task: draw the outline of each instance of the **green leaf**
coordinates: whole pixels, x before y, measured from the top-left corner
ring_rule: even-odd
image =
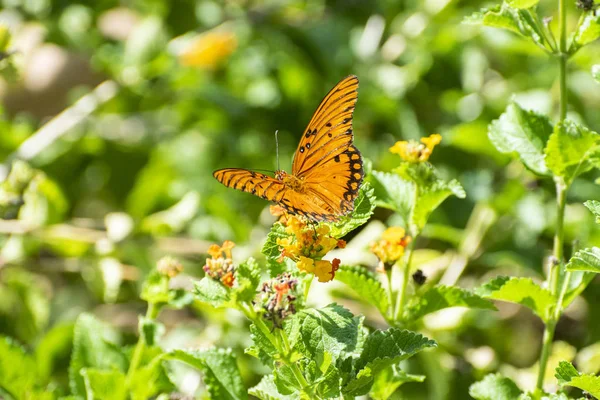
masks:
[[[79,371],[85,368],[94,368],[102,370],[107,370],[114,369],[122,371],[126,370],[128,363],[127,358],[116,345],[110,342],[118,339],[118,334],[105,324],[99,321],[90,314],[84,313],[79,316],[76,322],[74,330],[73,351],[69,368],[69,381],[72,394],[80,396],[84,396],[86,392],[84,381]]]
[[[572,41],[569,51],[572,54],[584,46],[600,38],[600,15],[595,15],[595,11],[588,11],[581,19]]]
[[[556,300],[552,294],[547,290],[534,283],[531,278],[525,278],[501,276],[494,279],[477,289],[476,293],[482,297],[487,298],[520,304],[529,308],[544,321],[548,321]]]
[[[376,201],[373,189],[368,182],[364,182],[359,190],[359,193],[354,203],[354,209],[352,213],[343,217],[337,222],[331,225],[331,236],[339,239],[358,227],[366,223],[374,211],[376,205]]]
[[[484,379],[470,386],[469,391],[470,396],[477,400],[513,400],[518,399],[522,392],[512,380],[499,374],[488,374]]]
[[[248,393],[253,396],[261,400],[299,400],[300,398],[299,394],[285,395],[281,394],[277,391],[277,387],[274,381],[273,375],[265,375],[257,385],[249,389]]]
[[[583,249],[576,252],[569,261],[565,268],[569,271],[585,271],[589,272],[600,273],[600,248],[596,247],[591,248]]]
[[[236,358],[230,349],[209,349],[207,350],[174,350],[168,354],[168,358],[180,361],[186,363],[199,370],[204,373],[204,381],[212,398],[218,399],[229,400],[247,399],[247,392],[236,362]]]
[[[521,108],[516,102],[512,102],[498,120],[493,121],[490,125],[488,133],[489,138],[499,151],[503,153],[516,153],[524,164],[530,169],[540,175],[548,175],[549,172],[544,159],[544,149],[553,129],[551,122],[547,117],[536,113],[532,111],[527,111]]]
[[[403,178],[413,182],[416,186],[417,196],[412,214],[411,224],[415,226],[420,230],[424,227],[430,214],[450,195],[454,195],[460,198],[464,198],[465,194],[464,190],[458,181],[454,180],[446,182],[440,177],[431,163],[421,163],[415,164],[405,162],[393,171],[397,173]]]
[[[585,206],[593,213],[596,218],[596,222],[600,224],[600,201],[590,200],[584,203]]]
[[[248,347],[245,351],[246,353],[258,358],[266,365],[270,365],[273,357],[278,353],[277,350],[269,339],[254,323],[250,325],[251,338],[255,345]]]
[[[426,291],[425,293],[419,296],[414,296],[411,302],[408,306],[405,312],[404,320],[411,321],[415,321],[421,318],[425,315],[445,308],[454,307],[462,307],[488,309],[494,310],[496,309],[492,302],[479,296],[465,289],[452,286],[435,286]]]
[[[256,296],[256,290],[260,282],[261,272],[259,265],[253,258],[250,258],[239,265],[235,274],[235,283],[233,289],[231,292],[231,297],[234,301],[245,302],[251,302]]]
[[[284,326],[291,348],[316,361],[319,366],[326,360],[326,353],[331,356],[334,363],[341,356],[355,351],[360,343],[360,328],[362,324],[362,317],[356,317],[348,310],[334,303],[320,309],[309,308],[301,311],[285,321]]]
[[[343,388],[343,392],[348,395],[358,396],[368,393],[374,382],[375,377],[386,368],[410,357],[423,349],[436,346],[436,342],[425,337],[417,333],[406,330],[401,330],[397,328],[391,328],[385,331],[375,331],[367,337],[362,353],[355,363],[354,368],[357,372],[354,379],[349,381]]]
[[[39,372],[40,380],[46,381],[52,374],[56,366],[60,361],[69,359],[71,352],[73,340],[74,325],[71,323],[66,324],[62,323],[56,325],[49,331],[43,337],[36,347],[35,352],[35,357]]]
[[[159,322],[154,319],[148,318],[144,316],[140,316],[138,324],[139,335],[147,346],[155,346],[160,338],[164,334],[165,330],[165,326]]]
[[[367,178],[374,190],[374,194],[376,198],[376,205],[380,207],[389,209],[394,211],[402,218],[404,227],[408,225],[410,212],[414,195],[414,184],[393,173],[377,171],[373,170]]]
[[[207,303],[217,308],[222,307],[227,307],[230,302],[229,290],[223,284],[208,277],[204,277],[199,281],[194,283],[194,293],[197,300]]]
[[[593,78],[600,83],[600,64],[595,64],[597,65],[592,66],[591,73]]]
[[[269,233],[268,233],[266,241],[261,251],[264,256],[266,257],[271,277],[274,277],[286,271],[290,270],[289,266],[286,260],[280,262],[281,252],[280,247],[277,243],[277,239],[289,237],[291,235],[286,232],[284,225],[278,222],[276,222],[272,227]]]
[[[385,316],[388,311],[389,305],[389,299],[386,292],[376,274],[365,267],[361,266],[350,266],[342,265],[336,273],[336,280],[344,283],[358,294],[361,299],[374,306]]]
[[[368,395],[375,400],[388,400],[401,384],[412,382],[423,382],[427,378],[423,375],[416,375],[408,374],[400,369],[397,365],[393,365],[385,369],[376,376],[374,383]]]
[[[545,151],[545,158],[546,164],[555,176],[563,177],[568,186],[579,175],[588,171],[594,167],[600,167],[600,135],[581,126],[574,122],[569,120],[565,120],[555,126],[554,131],[548,141]]]
[[[100,370],[92,368],[85,368],[80,372],[83,377],[85,385],[87,399],[102,400],[127,400],[127,391],[125,383],[125,375],[121,372],[117,370]]]
[[[137,368],[132,376],[129,388],[129,394],[132,400],[145,400],[153,397],[160,393],[168,393],[174,390],[174,386],[170,381],[163,365],[163,361],[165,358],[165,353],[157,346],[145,348],[141,358],[140,367]]]
[[[2,393],[5,392],[16,399],[38,399],[37,395],[41,395],[41,383],[38,373],[38,368],[36,362],[32,356],[26,353],[24,349],[15,343],[10,338],[0,337],[0,398]]]
[[[533,7],[539,3],[539,0],[507,0],[507,4],[511,7],[518,9],[525,9]]]
[[[169,278],[156,271],[152,271],[146,278],[143,284],[142,291],[140,295],[141,299],[149,303],[157,304],[166,303],[170,300],[169,285]]]
[[[558,380],[560,385],[562,386],[566,385],[578,388],[587,392],[596,398],[600,398],[600,377],[586,374],[580,374],[571,363],[565,361],[561,361],[556,369],[556,374],[555,375]]]

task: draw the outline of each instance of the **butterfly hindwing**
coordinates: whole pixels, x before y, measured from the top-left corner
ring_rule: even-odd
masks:
[[[251,170],[235,168],[227,168],[215,171],[213,175],[217,180],[226,186],[253,194],[269,201],[279,202],[288,189],[284,186],[282,182],[269,176]]]
[[[302,136],[294,157],[292,168],[292,174],[299,177],[316,168],[331,155],[335,152],[343,152],[353,141],[352,121],[353,113],[357,99],[358,79],[355,75],[350,75],[339,82],[325,97],[321,102],[310,121]]]

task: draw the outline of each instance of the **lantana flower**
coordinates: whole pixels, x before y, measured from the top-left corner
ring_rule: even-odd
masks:
[[[203,268],[207,276],[215,280],[219,280],[224,286],[233,287],[235,280],[235,267],[232,259],[231,250],[235,245],[233,241],[226,240],[221,247],[215,244],[210,246],[207,252],[211,257],[206,260],[206,264]]]
[[[298,281],[288,273],[284,273],[268,281],[264,282],[259,294],[256,305],[262,309],[264,318],[273,322],[274,326],[281,328],[282,321],[288,316],[296,313],[297,291]]]
[[[283,238],[278,238],[277,243],[280,247],[281,255],[280,260],[282,261],[286,257],[291,259],[297,263],[298,269],[305,272],[312,273],[318,278],[319,282],[327,282],[333,279],[341,261],[337,258],[332,261],[321,260],[329,251],[337,247],[344,248],[346,244],[344,240],[339,240],[329,235],[331,228],[327,225],[322,225],[318,226],[310,225],[305,221],[291,215],[287,220],[286,232],[290,236]]]
[[[406,246],[411,242],[411,237],[406,235],[405,229],[401,227],[390,227],[384,231],[379,241],[371,243],[370,249],[378,258],[380,262],[379,270],[383,272],[390,269],[404,254]]]
[[[226,30],[215,30],[203,34],[197,37],[179,56],[180,61],[182,65],[197,67],[207,69],[214,69],[223,63],[237,47],[237,39],[234,33]]]
[[[420,139],[420,143],[414,140],[406,141],[398,141],[389,149],[391,153],[398,154],[405,161],[412,163],[420,163],[428,160],[435,146],[441,142],[441,135],[437,134],[433,134],[431,135]]]

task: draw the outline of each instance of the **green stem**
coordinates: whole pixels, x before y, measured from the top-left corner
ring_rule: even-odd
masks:
[[[387,280],[387,287],[389,306],[388,313],[389,314],[384,317],[388,318],[388,316],[393,318],[394,314],[394,310],[393,291],[392,283],[393,267],[385,271],[386,272]]]
[[[397,297],[396,307],[394,315],[394,321],[399,321],[403,314],[403,310],[406,303],[406,298],[410,272],[410,267],[414,250],[414,244],[416,241],[416,235],[407,247],[405,257],[404,256],[405,262],[402,263],[402,280],[400,288]]]
[[[566,0],[559,0],[559,30],[560,34],[559,41],[559,61],[560,77],[559,75],[560,83],[560,120],[561,122],[566,118],[567,112],[568,97],[567,90],[567,63],[569,55],[568,54],[567,44],[566,13]]]
[[[129,367],[126,378],[126,386],[129,387],[132,378],[140,363],[146,344],[143,337],[140,335],[134,349]],[[160,310],[155,303],[149,303],[146,314],[146,318],[152,320],[156,319]]]
[[[536,390],[541,393],[543,390],[543,386],[546,368],[549,357],[550,356],[556,323],[554,320],[546,322],[544,333],[542,350],[539,363],[538,375],[537,379]]]

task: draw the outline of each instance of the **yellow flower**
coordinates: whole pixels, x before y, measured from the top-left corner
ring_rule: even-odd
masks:
[[[205,33],[199,36],[191,43],[189,47],[182,52],[179,57],[181,64],[185,66],[192,66],[207,69],[214,69],[223,63],[233,52],[237,46],[237,39],[234,33],[229,31],[218,30]]]
[[[404,229],[400,227],[391,227],[384,231],[380,240],[371,244],[371,250],[379,259],[383,267],[379,269],[387,270],[404,255],[405,249],[411,240],[410,236],[406,236],[406,233]]]
[[[340,260],[336,258],[332,262],[328,261],[320,260],[315,262],[314,272],[320,282],[328,282],[334,279],[335,273],[339,268]]]
[[[407,141],[398,141],[390,148],[390,152],[397,154],[405,161],[412,163],[420,163],[428,160],[435,146],[441,142],[441,135],[437,134],[433,134],[428,137],[421,138],[419,143],[413,140]]]
[[[304,272],[313,273],[315,272],[315,263],[313,259],[302,256],[300,256],[300,258],[296,265],[299,270]]]
[[[224,284],[225,286],[232,287],[235,281],[235,267],[233,263],[231,250],[235,245],[233,241],[226,240],[221,247],[213,243],[207,251],[211,258],[208,258],[203,268],[207,276]]]

